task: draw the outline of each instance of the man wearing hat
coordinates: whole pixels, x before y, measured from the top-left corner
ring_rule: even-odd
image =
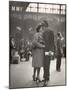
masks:
[[[49,29],[48,30],[48,25],[47,21],[43,21],[42,26],[43,30],[44,30],[43,34],[43,38],[45,43],[45,47],[44,52],[45,53],[44,58],[44,68],[43,66],[44,73],[43,78],[44,78],[43,82],[44,80],[44,86],[46,86],[48,81],[49,81],[50,71],[49,73],[50,69],[50,65],[51,53],[53,56],[53,53],[55,48],[54,45],[55,47],[54,40],[54,32]]]

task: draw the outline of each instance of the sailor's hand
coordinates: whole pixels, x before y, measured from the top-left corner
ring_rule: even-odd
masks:
[[[50,51],[49,50],[49,55],[52,55],[53,57],[54,53],[55,52]]]

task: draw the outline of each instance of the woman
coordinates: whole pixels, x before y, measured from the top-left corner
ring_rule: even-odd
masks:
[[[36,34],[35,32],[34,38],[32,42],[33,49],[32,50],[32,57],[33,55],[32,65],[34,69],[33,70],[33,80],[36,81],[34,80],[39,81],[40,81],[40,76],[39,78],[40,70],[40,69],[43,65],[44,51],[45,46],[44,43],[42,36],[43,30],[42,29],[42,25],[39,25],[36,29]],[[37,71],[37,75],[36,77],[36,73]]]

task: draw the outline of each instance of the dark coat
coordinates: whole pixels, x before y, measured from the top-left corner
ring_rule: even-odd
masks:
[[[54,32],[49,29],[46,29],[43,34],[43,38],[45,42],[45,51],[51,51],[49,50],[54,51],[55,47],[54,40]]]
[[[45,47],[44,52],[53,51],[54,51],[55,47],[54,38],[54,32],[49,29],[46,29],[43,34],[43,38],[45,43]],[[46,57],[44,54],[44,67],[49,67],[51,57],[47,55]]]
[[[59,38],[57,38],[57,56],[62,56],[62,51],[63,49],[62,44],[62,40]]]

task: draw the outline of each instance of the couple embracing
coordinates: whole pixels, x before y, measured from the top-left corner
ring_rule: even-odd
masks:
[[[43,21],[42,23],[37,26],[35,36],[34,34],[34,38],[32,42],[32,54],[33,58],[32,62],[33,70],[33,80],[35,81],[39,81],[40,83],[40,70],[42,66],[43,68],[43,76],[44,86],[46,86],[48,81],[49,81],[50,71],[49,73],[50,69],[50,61],[51,57],[49,53],[49,52],[53,52],[54,50],[54,35],[53,30],[52,32],[49,28],[48,30],[48,25],[47,21]]]

